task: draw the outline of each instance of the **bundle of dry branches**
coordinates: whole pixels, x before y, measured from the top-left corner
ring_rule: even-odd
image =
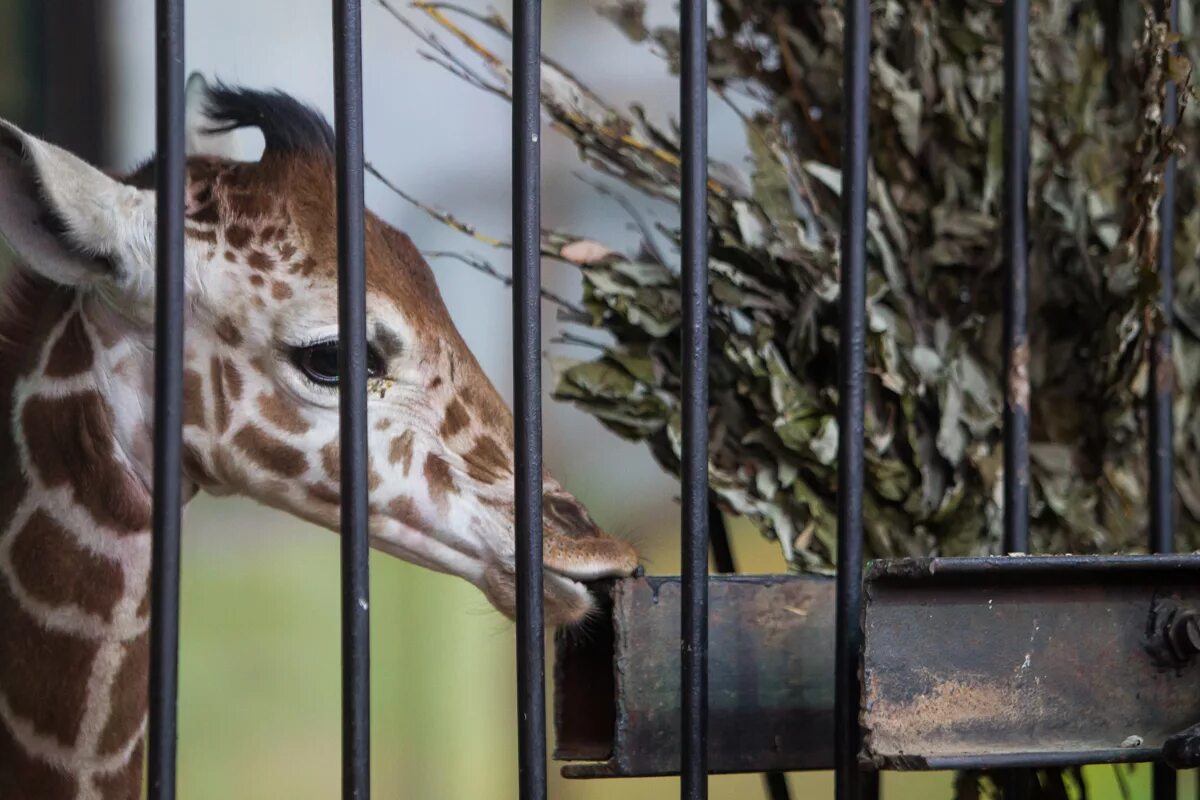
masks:
[[[1147,539],[1146,394],[1150,338],[1159,326],[1157,255],[1162,178],[1169,157],[1179,156],[1175,239],[1175,454],[1180,548],[1200,544],[1200,355],[1200,118],[1192,99],[1190,62],[1200,37],[1172,34],[1147,4],[1125,0],[1034,0],[1031,26],[1030,343],[1032,533],[1038,552],[1138,551]],[[873,5],[865,503],[869,553],[879,557],[995,553],[1000,540],[1002,467],[1001,236],[1002,3],[987,0],[941,3],[876,0]],[[713,162],[710,169],[711,375],[711,487],[726,509],[754,520],[798,570],[828,571],[835,560],[836,373],[842,40],[841,3],[774,0],[718,0],[718,23],[709,35],[710,90],[744,121],[749,172]],[[646,442],[665,469],[678,471],[680,408],[678,229],[646,225],[617,191],[601,188],[634,215],[645,239],[637,252],[624,253],[572,231],[543,231],[543,256],[581,270],[585,292],[578,303],[555,297],[568,321],[607,331],[614,341],[592,360],[567,366],[558,376],[555,397],[576,404],[621,436]],[[549,126],[576,144],[580,158],[618,188],[678,204],[679,141],[675,130],[654,125],[637,105],[625,111],[603,100],[559,64],[546,61],[541,88]],[[511,100],[511,72],[474,33],[509,34],[503,18],[443,4],[415,4],[429,28],[416,25],[386,0],[378,0],[427,44],[429,57],[480,89]],[[679,59],[677,32],[646,26],[644,0],[598,0],[600,12],[676,72]],[[1179,84],[1179,127],[1164,127],[1165,86]],[[1082,781],[1077,770],[1055,773],[1042,784],[1048,797]],[[451,215],[421,207],[468,235],[500,247]],[[963,775],[959,796],[980,796],[979,775]],[[1197,9],[1184,8],[1185,34]]]

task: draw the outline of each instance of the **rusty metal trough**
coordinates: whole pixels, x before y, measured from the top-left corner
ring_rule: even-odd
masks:
[[[938,769],[1037,766],[1167,759],[1182,768],[1200,761],[1200,702],[1200,556],[1081,557],[1049,556],[903,560],[870,564],[865,579],[863,693],[864,767],[883,769]],[[833,768],[834,581],[810,576],[715,576],[711,578],[709,760],[713,773]],[[556,759],[567,762],[563,775],[580,778],[669,775],[679,769],[679,578],[655,577],[617,581],[604,591],[606,612],[583,629],[559,634],[556,643],[555,692]]]

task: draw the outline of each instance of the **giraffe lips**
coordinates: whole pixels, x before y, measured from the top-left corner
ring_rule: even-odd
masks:
[[[629,544],[613,538],[598,538],[581,541],[572,541],[570,546],[565,547],[560,543],[548,543],[544,550],[543,562],[545,570],[561,578],[585,584],[602,580],[629,577],[640,571],[637,554]]]

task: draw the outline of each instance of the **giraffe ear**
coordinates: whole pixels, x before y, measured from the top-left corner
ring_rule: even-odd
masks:
[[[186,109],[185,113],[186,149],[188,155],[205,155],[231,160],[242,160],[242,154],[237,142],[237,131],[212,119],[210,109],[211,88],[201,73],[195,72],[189,77],[186,87]]]
[[[128,286],[142,283],[144,271],[151,270],[154,235],[154,194],[120,183],[70,153],[31,136],[8,122],[0,119],[0,234],[27,268],[58,284],[86,287],[109,281]]]

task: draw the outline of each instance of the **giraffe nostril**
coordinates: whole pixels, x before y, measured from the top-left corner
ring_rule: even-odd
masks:
[[[587,513],[579,502],[573,498],[558,496],[551,496],[546,498],[544,503],[545,513],[567,536],[574,538],[590,537],[600,535],[600,529]]]

